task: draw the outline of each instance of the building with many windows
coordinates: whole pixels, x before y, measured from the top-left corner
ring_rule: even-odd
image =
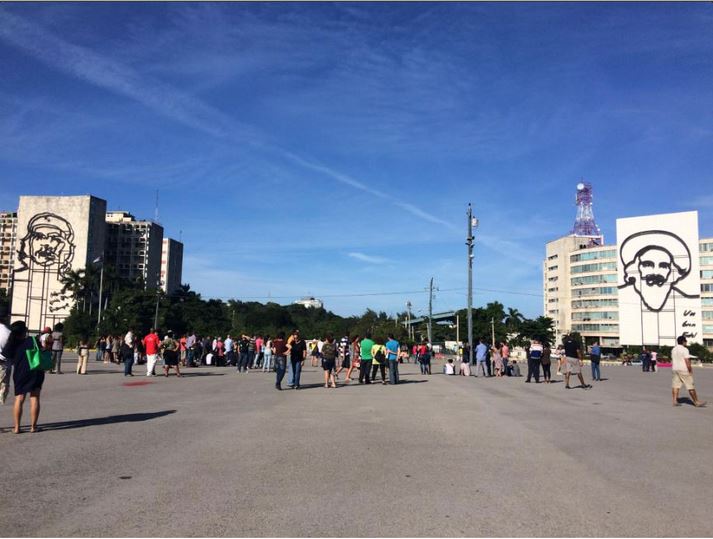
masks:
[[[690,252],[671,253],[670,261],[665,259],[666,246],[656,243],[637,250],[636,254],[647,251],[661,253],[664,258],[657,269],[646,259],[622,268],[624,257],[622,242],[630,238],[619,238],[616,245],[605,245],[602,238],[586,237],[569,234],[546,244],[546,255],[543,265],[543,313],[554,320],[557,342],[565,334],[575,331],[582,335],[587,345],[598,342],[605,348],[619,348],[622,344],[622,324],[640,323],[631,319],[630,312],[622,307],[632,307],[630,297],[624,306],[620,291],[633,278],[625,276],[624,271],[646,273],[649,267],[665,276],[653,290],[665,292],[668,281],[672,283],[669,298],[672,302],[692,301],[697,305],[698,295],[684,292],[673,286],[685,277],[695,282],[694,287],[700,290],[700,321],[696,320],[696,308],[689,309],[691,320],[681,322],[681,314],[674,314],[672,309],[652,308],[652,312],[637,311],[637,317],[654,316],[658,325],[668,316],[677,319],[682,332],[690,331],[689,340],[713,347],[713,238],[698,239],[698,229],[690,232],[696,243],[686,249]],[[670,217],[678,220],[686,213],[660,216],[649,216],[630,220],[648,220],[655,223],[661,218]],[[630,237],[661,234],[660,229],[634,233]],[[674,238],[673,243],[681,241],[672,233],[662,232]],[[699,275],[688,275],[700,266]],[[624,312],[627,319],[620,319]]]
[[[124,211],[113,211],[106,214],[106,241],[104,257],[106,263],[114,267],[119,276],[132,280],[141,279],[146,288],[156,288],[160,283],[161,253],[164,231],[162,226],[152,221],[144,220],[136,220],[132,214]]]
[[[170,238],[164,238],[162,244],[160,278],[161,286],[164,292],[171,294],[180,288],[182,277],[183,249],[183,243]]]
[[[0,287],[5,293],[9,295],[12,283],[14,255],[17,227],[17,212],[0,212]]]

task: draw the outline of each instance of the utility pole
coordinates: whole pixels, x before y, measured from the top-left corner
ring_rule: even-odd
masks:
[[[433,284],[433,276],[430,280],[429,291],[429,309],[427,331],[427,336],[429,345],[432,344],[432,313],[433,293],[434,289]]]
[[[458,316],[460,315],[456,314],[456,340],[457,346],[459,345],[460,341],[459,322],[460,317]]]
[[[495,338],[494,321],[494,317],[492,317],[491,320],[491,332],[492,346],[495,347]]]
[[[413,340],[413,336],[411,322],[411,313],[412,303],[408,299],[406,304],[407,312],[407,332],[410,340]]]
[[[473,288],[472,284],[473,250],[474,238],[473,233],[473,229],[478,223],[477,219],[473,217],[471,204],[469,202],[467,214],[467,236],[466,241],[467,249],[468,271],[468,287],[467,310],[467,326],[468,338],[469,364],[473,366],[473,332],[472,309],[472,292]]]
[[[99,295],[98,310],[97,327],[99,327],[101,321],[102,307],[103,286],[103,282],[104,264],[103,255],[102,255],[93,260],[93,264],[101,263],[100,276],[100,284]]]

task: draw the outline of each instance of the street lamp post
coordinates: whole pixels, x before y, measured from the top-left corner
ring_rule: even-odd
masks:
[[[468,338],[469,364],[473,366],[473,333],[472,310],[472,285],[473,249],[474,242],[473,229],[478,227],[478,219],[473,217],[471,204],[469,202],[467,214],[467,223],[468,229],[466,241],[467,248],[468,270],[467,326]]]

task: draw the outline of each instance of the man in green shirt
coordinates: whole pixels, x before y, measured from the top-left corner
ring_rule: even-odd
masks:
[[[371,384],[370,376],[370,372],[372,363],[372,349],[375,343],[371,338],[371,334],[367,333],[365,337],[360,344],[360,362],[359,383]]]

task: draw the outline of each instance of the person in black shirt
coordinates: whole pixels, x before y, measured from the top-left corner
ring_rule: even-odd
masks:
[[[570,374],[577,374],[583,389],[590,389],[592,386],[585,383],[581,370],[583,362],[583,358],[581,349],[579,343],[574,340],[569,334],[564,340],[564,349],[566,358],[565,369],[565,375],[566,389],[570,389]]]
[[[299,332],[295,332],[293,341],[288,346],[293,376],[294,389],[300,389],[300,376],[303,363],[306,358],[306,345],[305,341],[301,339]]]

